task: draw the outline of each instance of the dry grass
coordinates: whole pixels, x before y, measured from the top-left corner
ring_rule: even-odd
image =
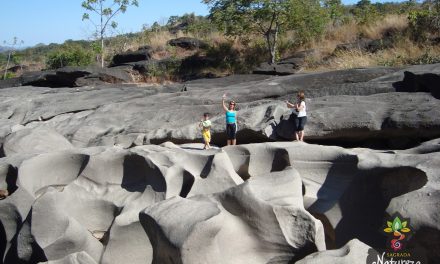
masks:
[[[325,35],[325,40],[333,42],[343,43],[347,43],[355,41],[358,38],[359,34],[359,27],[354,20],[352,20],[346,24],[339,26],[337,26],[329,25],[326,30]]]
[[[407,16],[403,15],[388,15],[382,19],[370,25],[360,27],[360,32],[364,37],[374,39],[379,39],[388,33],[404,32],[408,27],[408,20]]]
[[[341,26],[334,26],[331,24],[328,25],[324,34],[323,38],[316,40],[311,43],[306,47],[301,47],[304,49],[309,48],[313,49],[318,50],[322,57],[328,56],[328,55],[332,54],[338,44],[345,43],[350,43],[356,41],[359,37],[359,27],[354,21],[350,21],[350,22]],[[316,61],[316,55],[315,58],[310,58]]]
[[[361,26],[351,22],[343,26],[334,28],[330,25],[325,35],[321,40],[312,44],[312,48],[319,50],[323,57],[317,59],[316,55],[312,56],[306,58],[306,65],[303,71],[315,71],[344,69],[364,67],[381,66],[400,66],[412,64],[432,63],[440,61],[440,46],[426,46],[415,43],[410,39],[406,33],[408,26],[408,21],[406,16],[402,15],[388,15],[376,23],[366,26]],[[363,37],[373,39],[381,39],[388,36],[392,36],[394,40],[394,47],[374,53],[360,50],[354,50],[333,52],[334,48],[341,43],[348,43],[356,41],[359,37]]]
[[[307,58],[306,63],[307,65],[304,70],[305,72],[309,72],[329,70],[338,70],[345,69],[358,68],[369,67],[377,65],[374,55],[370,53],[358,50],[351,50],[349,51],[337,52],[334,56],[326,60],[325,62],[319,61],[313,58]]]
[[[401,66],[415,64],[425,64],[436,63],[440,62],[440,46],[431,46],[417,45],[412,42],[408,41],[402,42],[397,44],[393,49],[385,50],[377,54],[377,61],[378,65],[391,66]]]
[[[325,61],[320,61],[312,57],[306,58],[306,66],[303,72],[311,72],[329,70],[337,70],[354,68],[358,68],[378,66],[387,66],[394,67],[418,64],[427,64],[440,62],[440,47],[426,46],[420,46],[408,40],[403,40],[393,48],[380,51],[376,53],[371,53],[364,51],[357,50],[341,51],[336,53]]]

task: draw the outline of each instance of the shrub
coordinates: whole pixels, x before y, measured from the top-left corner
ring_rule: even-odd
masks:
[[[94,55],[92,51],[83,48],[77,45],[73,45],[69,44],[70,45],[64,45],[60,48],[50,53],[47,57],[46,65],[50,69],[54,69],[61,68],[67,66],[86,66],[91,65],[94,59]]]
[[[411,33],[414,39],[418,41],[422,41],[426,40],[428,33],[430,33],[434,31],[434,29],[432,23],[433,19],[433,15],[431,11],[427,10],[416,10],[409,12],[408,18],[411,32]]]
[[[363,25],[367,25],[377,20],[379,16],[379,14],[376,8],[376,6],[372,5],[370,0],[360,0],[356,5],[356,6],[352,12],[356,19],[359,24]]]
[[[4,72],[3,70],[0,74],[1,74],[0,76],[0,80],[4,80],[12,78],[16,77],[15,76],[15,74],[11,72],[7,72],[5,77]]]

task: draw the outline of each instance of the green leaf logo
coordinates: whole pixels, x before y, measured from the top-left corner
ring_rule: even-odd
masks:
[[[393,232],[394,231],[400,231],[398,230],[402,229],[402,223],[399,217],[396,217],[393,222],[392,225]]]

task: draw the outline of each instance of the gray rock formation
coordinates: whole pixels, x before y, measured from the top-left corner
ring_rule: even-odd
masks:
[[[35,153],[49,152],[57,150],[68,149],[73,147],[71,143],[64,137],[54,130],[48,127],[40,127],[35,129],[25,128],[11,133],[6,139],[3,145],[3,150],[5,155],[10,156],[14,154]]]
[[[439,258],[437,250],[440,232],[438,215],[440,152],[433,150],[423,155],[419,150],[438,143],[434,141],[412,150],[404,151],[376,151],[283,142],[234,146],[208,151],[195,150],[195,145],[177,146],[171,143],[136,147],[126,150],[116,147],[73,148],[29,154],[17,152],[0,159],[1,165],[19,168],[9,174],[16,178],[16,187],[9,196],[0,202],[0,221],[4,234],[1,238],[1,257],[4,263],[31,263],[48,261],[48,263],[197,263],[201,261],[212,263],[237,263],[249,261],[256,263],[285,263],[302,259],[302,263],[323,263],[328,260],[347,264],[354,258],[364,262],[367,248],[384,248],[387,241],[380,231],[385,219],[397,211],[410,219],[414,234],[408,244],[422,251],[432,260]],[[4,175],[0,186],[7,185]],[[322,251],[341,247],[335,251]],[[319,250],[319,253],[303,258]],[[8,174],[7,169],[0,172]]]
[[[375,68],[275,77],[250,75],[197,81],[160,87],[112,86],[73,88],[22,87],[0,89],[0,258],[2,263],[198,263],[276,263],[325,261],[348,262],[355,256],[364,261],[366,247],[385,248],[387,242],[382,232],[384,219],[397,212],[410,219],[413,232],[407,246],[421,251],[434,263],[440,257],[439,184],[440,157],[439,150],[440,120],[438,100],[432,96],[433,90],[395,92],[405,79],[405,70],[418,76],[414,86],[426,85],[426,74],[438,74],[440,65],[425,65],[403,69]],[[292,132],[289,112],[282,100],[291,99],[302,88],[308,96],[309,123],[306,128],[306,140],[330,144],[370,145],[378,150],[282,142],[241,145],[200,151],[198,145],[175,145],[200,140],[198,125],[202,113],[211,112],[214,143],[224,143],[224,119],[219,100],[224,93],[238,102],[239,143],[288,139]],[[349,242],[356,238],[363,243]]]
[[[112,67],[122,65],[129,63],[141,61],[146,61],[151,59],[152,48],[149,46],[144,46],[137,49],[139,50],[133,51],[128,51],[124,53],[118,54],[117,54],[113,57],[111,62],[110,65]]]
[[[132,71],[131,67],[123,66],[108,68],[95,67],[89,66],[91,67],[66,67],[51,71],[27,72],[18,78],[14,78],[3,81],[0,81],[0,88],[14,87],[30,85],[44,87],[78,87],[100,85],[111,83],[126,83],[133,82]]]
[[[164,87],[149,86],[145,87],[130,86],[88,87],[74,89],[60,88],[27,87],[2,89],[0,95],[0,144],[19,125],[27,128],[48,127],[67,138],[74,146],[81,147],[116,144],[125,147],[147,143],[160,143],[170,140],[176,143],[191,142],[202,139],[197,125],[203,112],[211,113],[213,124],[213,143],[222,145],[225,141],[225,123],[219,100],[224,93],[238,102],[239,142],[244,143],[291,139],[293,132],[291,119],[295,118],[282,102],[287,99],[292,100],[298,90],[306,90],[309,117],[306,133],[308,139],[318,143],[379,148],[403,148],[417,145],[419,142],[440,137],[439,105],[437,100],[428,93],[396,93],[395,85],[404,80],[404,71],[410,71],[419,75],[428,72],[435,74],[440,72],[438,65],[412,67],[401,70],[386,68],[359,69],[278,77],[246,76],[236,76],[223,79],[201,80],[186,83],[184,89],[178,84]]]
[[[242,263],[246,262],[261,263],[285,263],[317,250],[323,250],[325,246],[323,228],[321,223],[315,219],[303,207],[301,188],[301,180],[299,175],[293,168],[280,172],[262,175],[249,180],[243,184],[212,196],[195,196],[189,199],[177,198],[172,198],[149,207],[140,214],[140,220],[146,232],[152,241],[153,251],[153,263],[198,263],[202,261],[209,263]]]

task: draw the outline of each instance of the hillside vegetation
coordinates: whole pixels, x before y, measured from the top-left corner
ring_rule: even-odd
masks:
[[[276,48],[272,55],[267,46],[267,36],[246,28],[240,28],[239,35],[229,28],[216,12],[215,6],[211,6],[211,14],[206,17],[189,14],[170,17],[166,24],[144,25],[143,31],[135,33],[123,34],[106,39],[106,56],[104,60],[108,64],[114,55],[148,45],[152,47],[152,59],[179,59],[198,55],[217,61],[204,70],[218,76],[236,73],[248,73],[261,63],[270,60],[279,61],[303,50],[308,50],[304,53],[305,59],[300,71],[319,71],[329,69],[341,69],[374,66],[397,66],[413,64],[424,64],[440,62],[440,39],[439,35],[440,21],[440,1],[428,1],[421,3],[410,1],[399,3],[380,3],[372,4],[367,0],[361,0],[356,5],[345,6],[338,0],[315,1],[315,6],[302,5],[302,10],[294,10],[296,16],[287,16],[286,26],[278,31]],[[100,60],[98,43],[93,41],[78,41],[68,40],[61,44],[40,45],[13,52],[12,57],[12,66],[19,65],[29,70],[52,69],[68,66],[76,66],[99,65]],[[168,41],[180,37],[190,37],[200,39],[207,43],[207,47],[193,50],[188,50],[168,45]],[[3,51],[0,55],[0,69],[5,69],[8,52]],[[175,80],[172,73],[159,73]],[[10,77],[19,75],[21,71],[15,71]],[[211,5],[215,2],[223,1],[204,1]],[[369,42],[368,47],[362,45]],[[301,17],[298,13],[308,17]]]

